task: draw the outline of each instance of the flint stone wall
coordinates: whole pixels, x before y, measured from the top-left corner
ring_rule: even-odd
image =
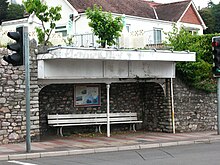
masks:
[[[138,116],[138,119],[143,121],[143,126],[139,125],[138,128],[141,129],[153,131],[158,131],[169,132],[172,128],[170,124],[170,103],[168,98],[164,96],[163,90],[161,86],[155,83],[112,83],[110,89],[110,113],[123,112],[137,112]],[[106,88],[106,84],[99,84],[101,88],[101,106],[93,107],[74,107],[74,84],[54,84],[46,86],[41,90],[39,98],[40,100],[40,126],[42,135],[47,135],[47,133],[53,130],[53,134],[57,130],[47,126],[47,114],[67,114],[106,113],[106,101],[107,95]],[[83,127],[77,127],[63,128],[66,130],[70,130],[74,133],[81,132],[95,131],[95,126],[87,126]],[[129,125],[117,125],[119,126],[112,125],[112,129],[120,130],[124,130],[129,129]],[[102,127],[105,129],[105,126]]]
[[[215,93],[207,93],[199,91],[196,90],[188,87],[182,82],[177,78],[176,78],[174,82],[174,93],[175,111],[176,131],[179,132],[187,132],[206,131],[217,130],[217,94]]]

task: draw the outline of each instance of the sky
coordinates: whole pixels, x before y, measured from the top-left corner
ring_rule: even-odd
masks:
[[[207,5],[210,0],[193,0],[194,3],[198,10],[199,5],[201,10],[203,8],[206,7],[207,7]],[[181,1],[183,0],[154,0],[155,2],[164,3],[169,3],[174,2]],[[220,0],[213,0],[211,1],[215,4],[218,4],[220,1]]]
[[[206,7],[207,7],[207,5],[210,0],[193,0],[194,3],[198,10],[199,8],[198,7],[200,6],[200,9]],[[154,0],[155,2],[164,3],[168,3],[172,2],[183,1],[181,0]],[[220,1],[220,0],[212,0],[214,4],[218,4]],[[19,3],[20,3],[23,1],[21,0],[15,0]]]

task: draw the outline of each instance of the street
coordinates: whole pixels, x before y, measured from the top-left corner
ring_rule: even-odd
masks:
[[[220,142],[217,142],[209,144],[199,144],[180,146],[149,149],[114,152],[102,153],[79,155],[68,156],[58,157],[51,157],[28,160],[22,160],[0,161],[1,165],[44,165],[104,165],[209,165],[219,165],[220,159]]]

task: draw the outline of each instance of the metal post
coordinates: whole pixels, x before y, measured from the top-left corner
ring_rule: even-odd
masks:
[[[220,135],[220,78],[217,78],[217,97],[218,101],[217,108],[217,117],[218,131],[218,135]]]
[[[173,89],[173,80],[171,77],[171,84],[170,82],[171,87],[170,85],[171,91],[171,100],[172,114],[172,122],[173,134],[175,134],[175,117],[174,106],[174,102]]]
[[[94,34],[92,32],[92,47],[96,47],[95,46]]]
[[[110,85],[111,84],[108,84],[106,85],[107,89],[107,137],[110,137],[110,115],[109,117],[110,113],[110,104],[109,103],[110,99],[109,95],[110,91],[109,93]]]
[[[23,29],[23,35],[24,37],[23,42],[23,46],[25,62],[25,83],[26,91],[25,89],[26,101],[26,152],[31,152],[31,146],[30,129],[30,77],[29,60],[29,46],[28,31],[28,27],[24,26]]]
[[[81,35],[81,47],[84,47],[83,40],[83,35]]]

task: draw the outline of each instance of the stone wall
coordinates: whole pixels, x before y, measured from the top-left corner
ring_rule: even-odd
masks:
[[[216,93],[209,94],[207,93],[195,90],[188,87],[177,78],[176,78],[174,82],[174,93],[175,109],[176,131],[179,132],[203,131],[217,130],[217,97]]]
[[[10,52],[5,48],[1,48],[0,51],[0,144],[9,143],[20,142],[25,140],[26,134],[26,119],[25,115],[26,110],[25,95],[25,72],[24,66],[14,66],[10,65],[2,59],[4,55],[8,55]],[[30,84],[30,100],[31,122],[31,136],[33,140],[39,139],[39,111],[38,96],[37,73],[37,66],[36,55],[32,52],[36,46],[36,44],[33,40],[30,45],[31,49],[30,50],[30,68],[31,72],[30,75],[31,79]]]
[[[163,131],[170,132],[170,120],[166,118],[170,118],[170,111],[168,106],[168,102],[166,97],[164,97],[163,90],[161,86],[155,83],[112,83],[110,89],[110,112],[137,112],[139,120],[143,120],[144,122],[142,129],[153,131]],[[74,107],[74,84],[55,84],[46,86],[42,89],[39,95],[40,111],[40,122],[41,134],[44,135],[48,134],[52,129],[48,127],[47,122],[47,114],[54,114],[59,113],[70,114],[81,113],[79,114],[90,113],[106,113],[106,84],[99,84],[101,88],[101,106],[93,107]],[[82,132],[81,127],[75,127],[74,130],[75,132],[80,131]],[[114,129],[121,128],[119,130],[129,128],[128,125],[124,127],[119,126]],[[86,126],[86,131],[89,131],[90,127]],[[90,130],[94,132],[94,127]]]
[[[144,120],[147,123],[144,125],[147,130],[152,131],[172,132],[172,127],[171,112],[170,87],[170,83],[167,79],[166,81],[166,87],[164,88],[165,90],[158,84],[156,83],[146,83],[145,86],[144,90],[146,94],[145,95],[146,98],[144,103],[146,107],[145,109]]]

